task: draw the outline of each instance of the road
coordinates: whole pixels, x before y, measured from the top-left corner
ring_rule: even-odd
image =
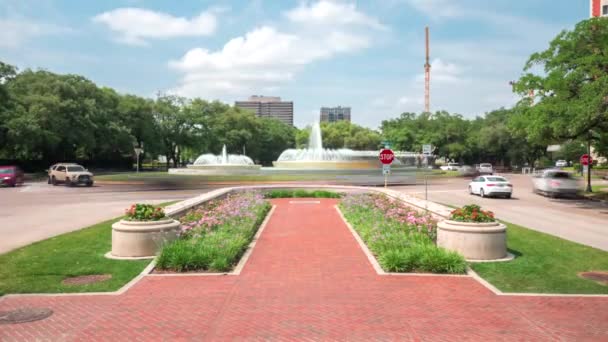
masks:
[[[482,198],[468,194],[467,187],[470,180],[458,178],[438,179],[431,180],[428,189],[428,199],[435,202],[455,206],[461,206],[474,203],[494,212],[499,219],[580,243],[608,251],[608,207],[604,204],[584,200],[562,199],[554,199],[541,196],[532,193],[532,183],[530,177],[525,175],[505,175],[514,185],[513,199],[491,198]],[[424,185],[404,187],[396,187],[395,189],[424,198]]]
[[[72,188],[61,186],[54,187],[45,183],[29,183],[21,187],[11,188],[0,188],[0,254],[4,253],[18,247],[53,236],[85,227],[122,215],[127,207],[136,202],[153,203],[159,203],[185,199],[197,195],[207,190],[192,190],[162,191],[152,190],[146,191],[130,186],[102,186],[89,188],[83,187]]]
[[[88,188],[72,188],[61,186],[54,187],[43,183],[30,183],[21,187],[0,189],[0,254],[30,243],[63,233],[72,231],[122,215],[125,208],[136,202],[157,203],[185,199],[202,193],[220,185],[209,186],[196,189],[161,190],[139,185],[105,185]],[[513,181],[515,191],[512,200],[481,198],[469,195],[466,191],[468,180],[456,178],[433,178],[430,182],[428,190],[429,199],[438,203],[459,206],[471,203],[476,203],[487,209],[495,212],[500,219],[608,251],[608,207],[589,201],[550,199],[533,194],[529,176],[514,175],[508,177]],[[424,185],[415,185],[390,187],[420,197],[424,197]]]

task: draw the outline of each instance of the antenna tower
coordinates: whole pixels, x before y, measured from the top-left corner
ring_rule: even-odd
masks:
[[[428,25],[425,29],[425,33],[426,39],[425,37],[426,47],[426,56],[424,68],[425,68],[425,112],[430,113],[430,70],[431,66],[429,62],[429,28]]]

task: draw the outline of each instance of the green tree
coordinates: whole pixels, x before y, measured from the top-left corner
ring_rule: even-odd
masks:
[[[527,135],[534,141],[547,144],[556,141],[583,139],[590,144],[597,144],[602,134],[608,131],[608,22],[602,18],[595,18],[579,22],[572,31],[564,30],[551,41],[548,50],[531,55],[524,68],[525,73],[515,85],[515,90],[524,96],[534,90],[533,105],[528,99],[522,100],[529,105],[522,113],[523,119],[528,123],[525,127]],[[535,66],[545,71],[541,74],[531,72]],[[589,177],[588,190],[591,190]]]
[[[193,146],[197,146],[199,141],[204,139],[204,129],[201,117],[196,112],[191,110],[190,103],[186,98],[170,95],[166,95],[157,97],[154,107],[154,116],[158,132],[167,161],[167,168],[171,160],[176,168],[182,159],[182,153]]]

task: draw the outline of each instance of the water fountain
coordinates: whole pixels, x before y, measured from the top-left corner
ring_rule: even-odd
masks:
[[[256,165],[252,159],[245,155],[229,154],[228,155],[226,145],[223,146],[221,155],[207,154],[200,155],[191,165],[187,165],[187,169],[170,169],[168,173],[181,174],[203,174],[214,175],[237,174],[257,173],[260,169],[260,165]]]
[[[304,149],[286,149],[273,164],[276,168],[295,169],[377,169],[381,167],[378,158],[379,151],[357,151],[349,149],[323,149],[321,129],[319,123],[316,122],[312,125],[309,140],[308,147]],[[414,160],[416,154],[410,153],[397,152],[393,165],[398,167],[403,164],[402,159],[406,158]]]

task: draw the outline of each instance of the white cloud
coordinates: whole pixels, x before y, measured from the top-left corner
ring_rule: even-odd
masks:
[[[351,3],[338,2],[322,0],[314,3],[306,2],[301,3],[299,7],[293,9],[285,13],[288,19],[293,22],[302,23],[309,25],[360,25],[369,27],[374,29],[387,30],[386,26],[382,25],[378,20],[363,13],[357,10],[356,5]]]
[[[0,18],[0,47],[9,48],[14,48],[19,46],[31,39],[42,36],[70,32],[70,29],[52,24],[37,22],[19,18],[21,19]]]
[[[296,24],[295,28],[288,25],[285,30],[280,30],[273,26],[263,26],[255,28],[242,36],[231,39],[221,49],[214,51],[202,48],[194,48],[185,53],[180,59],[169,61],[169,67],[183,74],[178,85],[169,91],[185,96],[222,97],[246,96],[267,89],[277,90],[281,85],[294,79],[296,75],[305,65],[340,54],[354,52],[368,47],[371,43],[370,30],[374,31],[381,26],[376,20],[360,12],[352,5],[328,3],[323,0],[310,6],[306,4],[285,13],[289,24]],[[318,24],[335,15],[335,9],[344,9],[348,19],[335,22],[321,31],[300,26],[309,18]]]
[[[197,16],[192,18],[177,17],[161,12],[138,8],[120,8],[99,14],[92,18],[93,22],[104,24],[111,30],[119,34],[118,41],[128,44],[139,45],[144,45],[148,39],[166,39],[175,37],[192,36],[208,36],[215,32],[217,25],[217,19],[214,11],[204,11]]]
[[[467,81],[463,74],[463,68],[457,64],[446,62],[439,58],[435,58],[431,63],[431,82],[434,83],[451,83],[451,84],[468,82]],[[423,84],[425,77],[424,73],[416,74],[415,81],[418,84]]]
[[[451,0],[407,0],[408,3],[417,10],[425,14],[430,17],[435,18],[450,18],[459,17],[465,14],[462,8],[455,4],[455,1]]]

